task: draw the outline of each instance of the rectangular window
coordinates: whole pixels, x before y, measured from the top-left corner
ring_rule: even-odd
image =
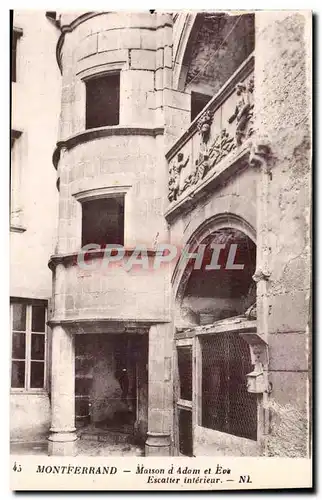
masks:
[[[115,244],[124,245],[124,195],[118,196],[88,201],[82,203],[82,246],[94,243],[103,246],[107,244]]]
[[[89,129],[106,126],[119,125],[120,89],[120,73],[91,78],[85,82],[86,88],[86,129]]]
[[[202,426],[211,429],[254,440],[257,440],[257,401],[256,394],[252,394],[247,391],[246,380],[246,374],[252,371],[249,348],[246,342],[235,333],[223,333],[201,339],[202,361]]]
[[[192,435],[193,437],[192,426],[192,412],[183,408],[179,408],[179,450],[182,455],[189,456],[193,456],[193,440]]]
[[[179,381],[176,413],[178,421],[178,435],[177,435],[179,451],[181,455],[192,456],[193,454],[193,434],[192,430],[193,392],[193,339],[182,339],[177,341],[177,361]]]
[[[192,91],[191,94],[191,121],[193,121],[197,116],[204,108],[211,99],[213,97],[208,95]]]
[[[12,360],[11,369],[11,389],[37,390],[45,388],[46,356],[46,304],[42,301],[35,301],[29,302],[25,300],[16,300],[11,302],[11,319],[12,347],[11,356]]]
[[[10,223],[11,229],[15,227],[23,230],[23,215],[21,190],[22,178],[22,132],[18,130],[11,130],[11,153],[10,176],[10,216],[11,220]]]
[[[180,382],[180,398],[184,400],[192,401],[192,346],[186,346],[177,348],[178,358],[179,382]]]
[[[17,55],[17,37],[14,31],[13,33],[12,40],[12,44],[11,63],[11,78],[12,82],[16,82],[16,77]]]

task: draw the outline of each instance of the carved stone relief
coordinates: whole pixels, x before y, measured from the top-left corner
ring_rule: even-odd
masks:
[[[238,83],[235,88],[237,99],[234,114],[227,120],[230,124],[236,121],[235,138],[224,128],[213,138],[211,138],[211,127],[214,117],[214,111],[208,109],[200,118],[197,124],[197,128],[200,135],[200,143],[198,155],[194,162],[193,170],[189,175],[184,178],[181,172],[189,162],[190,157],[184,158],[183,152],[177,155],[177,160],[170,165],[169,178],[169,193],[168,197],[170,202],[174,201],[186,190],[190,187],[197,184],[224,158],[232,151],[242,144],[243,141],[253,134],[253,110],[254,106],[253,102],[254,80],[250,79],[247,83]]]
[[[170,202],[175,201],[181,192],[180,187],[180,178],[181,170],[185,168],[189,162],[190,156],[184,157],[183,153],[178,153],[177,157],[177,161],[174,161],[170,167],[169,176],[169,191],[168,198]]]
[[[235,90],[238,97],[233,115],[229,118],[228,122],[233,123],[236,119],[236,129],[235,136],[237,145],[241,145],[243,141],[250,136],[253,132],[253,111],[254,105],[253,100],[254,82],[251,78],[247,84],[241,83],[237,83]]]
[[[249,164],[253,167],[260,168],[264,166],[267,166],[268,160],[272,157],[270,144],[263,140],[258,140],[255,142],[253,142],[250,153]]]
[[[199,132],[201,136],[201,144],[206,143],[208,142],[210,134],[210,129],[212,122],[213,118],[213,114],[212,112],[208,110],[201,117],[198,122],[197,127]]]

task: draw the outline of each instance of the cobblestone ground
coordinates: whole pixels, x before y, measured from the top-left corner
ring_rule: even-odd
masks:
[[[86,440],[78,440],[77,444],[78,450],[77,455],[82,456],[104,456],[108,457],[113,456],[143,456],[143,450],[136,446],[128,444],[118,444],[114,445],[102,442]],[[11,454],[18,455],[47,455],[47,442],[31,443],[11,443],[10,450]]]

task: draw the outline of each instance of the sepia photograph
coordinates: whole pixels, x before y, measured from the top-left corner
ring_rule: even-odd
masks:
[[[284,474],[285,487],[312,487],[312,273],[312,12],[305,10],[162,10],[66,11],[10,10],[11,77],[10,254],[10,442],[12,489],[26,489],[56,489],[70,481],[69,489],[79,489],[82,480],[94,490],[102,475],[109,475],[110,489],[190,489],[281,488]],[[258,478],[251,469],[267,463]]]

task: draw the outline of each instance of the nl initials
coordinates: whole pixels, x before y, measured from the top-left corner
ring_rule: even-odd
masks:
[[[244,476],[240,476],[239,481],[239,483],[252,483],[251,478],[250,480],[250,475],[246,475]]]

